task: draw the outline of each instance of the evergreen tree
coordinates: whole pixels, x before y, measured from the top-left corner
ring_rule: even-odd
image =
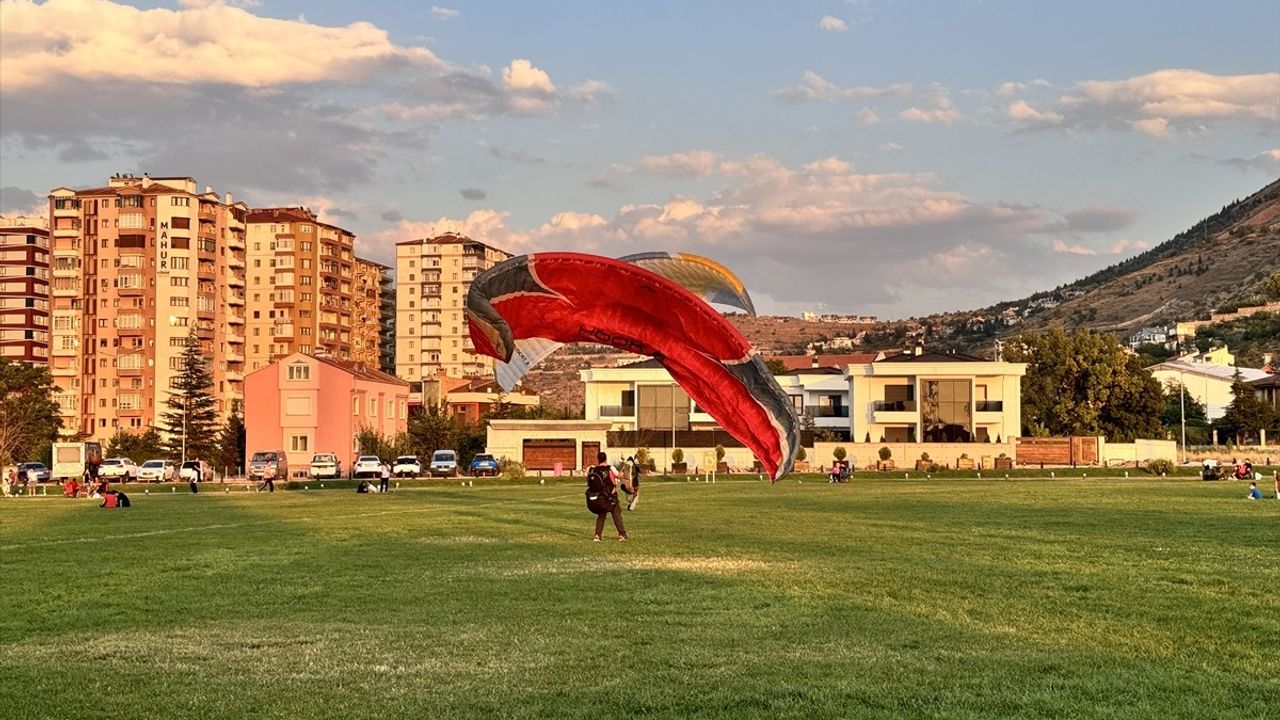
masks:
[[[1232,387],[1233,399],[1222,418],[1217,421],[1216,426],[1224,440],[1235,440],[1236,445],[1258,441],[1261,429],[1275,430],[1280,421],[1275,411],[1257,396],[1256,391],[1251,385],[1243,380],[1237,370]]]
[[[235,401],[232,405],[232,410],[219,436],[215,460],[216,466],[220,471],[224,468],[231,470],[243,468],[247,449],[245,428],[240,401]]]
[[[218,413],[212,391],[213,383],[208,361],[203,355],[199,341],[193,330],[183,351],[181,369],[166,401],[167,410],[162,415],[163,428],[169,437],[170,454],[183,459],[200,459],[209,460],[214,458],[218,446],[217,429]],[[183,457],[184,439],[186,452]]]
[[[0,465],[31,460],[48,449],[60,426],[59,407],[52,399],[54,387],[47,367],[0,359]]]
[[[160,433],[154,428],[148,428],[143,434],[131,433],[125,430],[118,430],[113,437],[108,440],[105,450],[106,457],[127,457],[140,464],[150,459],[163,459],[167,454],[166,443]]]

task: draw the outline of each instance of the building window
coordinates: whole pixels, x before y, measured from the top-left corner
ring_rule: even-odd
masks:
[[[353,416],[360,416],[360,407],[361,403],[359,397],[353,397]]]
[[[189,207],[189,197],[184,197],[175,196],[171,198],[171,206],[182,207]]]
[[[310,380],[310,366],[305,363],[297,363],[288,366],[288,379],[292,381],[306,380]]]
[[[307,452],[309,448],[309,437],[306,435],[290,435],[290,448],[292,452]]]
[[[370,398],[369,401],[369,413],[368,413],[370,417],[377,417],[377,410],[378,410],[376,398]]]

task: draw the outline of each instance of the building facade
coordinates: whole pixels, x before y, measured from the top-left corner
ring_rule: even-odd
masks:
[[[394,269],[388,268],[383,272],[380,282],[380,312],[381,316],[380,331],[380,367],[383,372],[394,375],[396,371],[396,295]]]
[[[355,261],[355,272],[352,321],[352,346],[351,359],[356,362],[381,369],[382,361],[381,349],[382,335],[382,281],[391,268],[379,263],[357,257]]]
[[[1163,388],[1180,385],[1185,387],[1187,394],[1205,407],[1207,419],[1211,421],[1221,418],[1234,398],[1232,387],[1237,377],[1245,382],[1253,382],[1269,377],[1265,371],[1252,368],[1240,368],[1209,361],[1190,362],[1180,359],[1163,362],[1146,368]]]
[[[50,275],[48,222],[45,217],[0,217],[0,358],[16,362],[47,364],[49,347],[49,285]]]
[[[138,433],[158,424],[173,384],[181,372],[181,353],[193,337],[210,364],[216,408],[224,417],[243,396],[245,305],[245,224],[248,208],[228,194],[222,198],[207,186],[202,192],[190,177],[155,178],[117,175],[104,187],[85,190],[55,189],[50,195],[52,277],[50,367],[66,435],[81,435],[103,442],[120,429]]]
[[[342,359],[295,353],[249,373],[246,382],[245,424],[248,459],[257,451],[284,450],[291,472],[305,472],[315,452],[329,452],[337,455],[344,472],[349,472],[357,453],[359,432],[366,428],[387,436],[407,431],[409,387],[407,383],[365,364]]]
[[[466,297],[471,281],[481,272],[510,257],[509,253],[462,235],[449,233],[432,237],[398,243],[396,250],[396,375],[413,383],[439,375],[454,377],[493,375],[494,359],[476,353],[471,343],[465,312]]]
[[[357,299],[364,300],[359,287],[358,261],[354,254],[355,236],[345,229],[319,221],[313,212],[303,207],[255,208],[248,213],[246,226],[247,234],[248,328],[247,363],[250,370],[261,368],[294,353],[325,353],[334,357],[368,360],[371,352],[377,354],[379,326],[356,321]]]
[[[850,431],[853,442],[928,443],[986,443],[1017,437],[1021,434],[1021,379],[1026,373],[1027,364],[992,361],[967,355],[930,353],[919,350],[847,367],[850,403]]]

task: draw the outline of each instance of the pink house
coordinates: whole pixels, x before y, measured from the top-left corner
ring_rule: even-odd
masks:
[[[261,451],[282,450],[286,453],[291,474],[307,471],[314,452],[330,452],[337,455],[344,473],[349,472],[356,453],[356,438],[362,428],[367,427],[385,435],[393,435],[407,430],[409,383],[364,364],[341,359],[294,353],[246,375],[244,414],[248,455]]]

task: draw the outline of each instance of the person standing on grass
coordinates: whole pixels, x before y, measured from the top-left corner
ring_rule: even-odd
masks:
[[[384,461],[381,465],[381,476],[378,493],[387,493],[389,490],[389,481],[391,473],[391,469],[389,464]]]
[[[617,495],[617,477],[612,467],[608,464],[606,453],[600,451],[597,455],[597,464],[588,469],[588,491],[594,490],[606,496],[606,502],[601,505],[609,509],[595,510],[596,520],[593,541],[601,542],[606,515],[612,515],[614,525],[618,532],[620,542],[625,542],[629,539],[624,526]]]
[[[263,481],[258,487],[259,493],[264,487],[268,489],[268,492],[274,492],[274,481],[276,469],[276,465],[273,463],[268,463],[264,469],[263,474]]]

